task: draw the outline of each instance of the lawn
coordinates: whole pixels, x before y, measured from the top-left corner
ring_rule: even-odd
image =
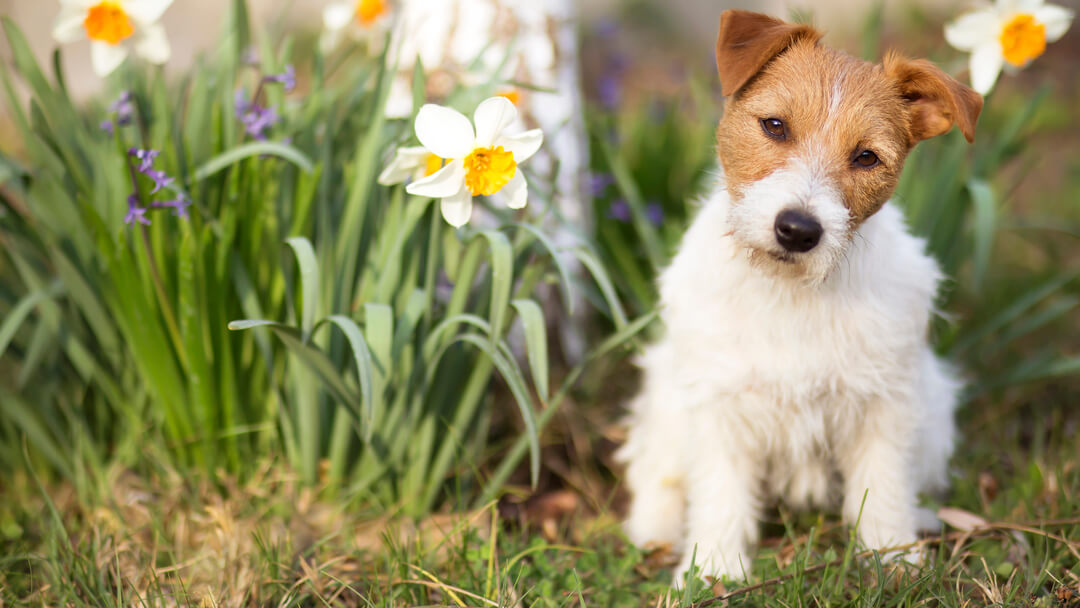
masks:
[[[57,66],[36,60],[18,23],[2,20],[11,59],[0,71],[8,116],[0,155],[0,606],[999,606],[1080,607],[1080,272],[1080,77],[1073,60],[1080,41],[1072,30],[1022,73],[1005,73],[987,98],[973,147],[955,132],[920,145],[908,162],[895,199],[948,275],[931,333],[938,351],[959,365],[968,381],[958,419],[962,437],[952,463],[952,491],[937,507],[944,528],[919,542],[931,557],[922,566],[897,566],[860,547],[835,514],[771,509],[750,579],[670,585],[676,557],[663,547],[633,547],[619,529],[627,498],[611,454],[624,436],[619,420],[638,382],[631,356],[662,330],[656,316],[654,277],[671,256],[709,181],[720,98],[713,68],[645,3],[628,3],[605,21],[580,24],[589,164],[584,199],[596,221],[578,223],[556,211],[559,162],[545,162],[554,133],[518,172],[530,183],[524,211],[502,193],[476,200],[472,218],[386,176],[397,150],[418,146],[413,124],[424,101],[472,115],[480,104],[504,104],[545,90],[499,74],[445,82],[422,64],[391,66],[387,49],[370,36],[330,49],[311,32],[254,26],[244,0],[231,1],[221,42],[179,76],[134,57],[102,77],[104,91],[83,102],[73,99]],[[858,34],[828,42],[871,59],[893,45],[929,57],[957,76],[965,73],[966,55],[946,45],[941,26],[956,15],[911,10],[893,22],[874,10]],[[403,91],[414,110],[399,117],[385,111]],[[427,151],[407,179],[424,176]]]

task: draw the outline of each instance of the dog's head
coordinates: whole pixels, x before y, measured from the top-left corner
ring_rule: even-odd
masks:
[[[948,132],[955,124],[971,142],[983,98],[926,60],[910,60],[890,53],[881,64],[872,64],[818,44],[821,33],[809,26],[791,24],[757,13],[729,9],[722,14],[716,56],[723,93],[728,99],[718,131],[718,152],[733,205],[729,218],[733,238],[748,252],[750,258],[768,269],[816,283],[822,281],[842,257],[856,229],[889,199],[897,184],[906,156],[919,141]]]

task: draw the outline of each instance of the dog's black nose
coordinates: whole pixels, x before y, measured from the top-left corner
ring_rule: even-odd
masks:
[[[813,217],[801,211],[790,209],[781,212],[777,217],[775,224],[775,232],[777,240],[784,249],[791,252],[806,252],[811,250],[819,243],[823,230],[821,224]]]

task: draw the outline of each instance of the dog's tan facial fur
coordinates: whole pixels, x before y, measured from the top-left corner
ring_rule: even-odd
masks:
[[[838,189],[850,214],[852,230],[882,207],[895,189],[906,156],[918,141],[947,132],[956,123],[970,142],[983,98],[928,62],[889,55],[882,64],[872,64],[818,44],[821,33],[805,25],[793,25],[758,14],[741,11],[725,11],[717,44],[717,62],[724,94],[729,96],[718,130],[718,153],[734,203],[738,204],[746,187],[796,160],[813,168]],[[768,134],[761,121],[775,118],[783,123],[783,137]],[[878,163],[864,167],[858,160],[866,151],[877,157]]]

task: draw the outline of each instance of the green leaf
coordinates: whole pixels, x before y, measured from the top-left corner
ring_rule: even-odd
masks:
[[[509,303],[514,278],[513,273],[513,249],[505,234],[494,230],[488,230],[480,233],[476,238],[483,237],[488,241],[490,261],[492,266],[491,281],[491,299],[489,313],[491,328],[491,338],[493,342],[497,341],[502,334],[503,325]]]
[[[314,251],[309,240],[304,237],[291,237],[285,241],[293,250],[299,266],[301,282],[301,290],[303,295],[301,325],[303,342],[309,341],[314,327],[314,321],[318,306],[318,265]]]
[[[590,272],[600,289],[609,308],[609,312],[617,329],[621,329],[626,326],[627,320],[625,312],[619,300],[617,292],[602,264],[591,251],[584,248],[578,248],[574,253]]]
[[[370,441],[373,431],[373,422],[375,414],[372,391],[374,383],[373,377],[374,375],[371,354],[363,334],[360,329],[352,319],[339,315],[332,315],[326,320],[337,326],[346,336],[353,354],[359,379],[363,417],[363,435],[366,441]]]
[[[62,286],[58,281],[54,281],[48,288],[34,291],[23,297],[10,311],[0,325],[0,357],[2,357],[8,345],[23,322],[38,303],[44,300],[55,297],[62,292]]]
[[[548,401],[548,358],[546,324],[541,308],[534,300],[516,299],[511,303],[520,315],[524,328],[527,353],[534,384],[543,403]]]
[[[996,227],[996,197],[992,187],[986,180],[974,178],[968,181],[967,187],[972,197],[974,212],[974,253],[973,257],[974,271],[974,288],[976,293],[980,292],[987,276]]]
[[[278,142],[261,141],[242,144],[218,155],[197,168],[194,173],[194,181],[200,182],[237,163],[247,158],[266,155],[278,157],[291,162],[305,172],[310,173],[313,169],[311,161],[301,152],[293,146]]]

